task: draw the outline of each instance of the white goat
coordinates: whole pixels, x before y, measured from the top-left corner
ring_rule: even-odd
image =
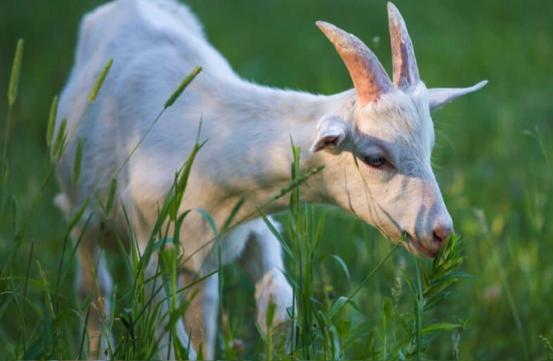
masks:
[[[81,297],[89,296],[96,278],[100,292],[107,302],[112,284],[100,246],[115,248],[115,239],[106,235],[117,233],[124,241],[129,242],[123,204],[143,253],[159,208],[172,186],[175,174],[182,166],[194,145],[200,119],[204,121],[200,138],[209,139],[196,158],[181,209],[206,208],[219,228],[241,196],[246,199],[235,219],[246,218],[290,181],[289,170],[291,160],[290,135],[301,147],[302,168],[325,164],[324,171],[310,178],[302,187],[303,197],[307,202],[337,205],[374,226],[395,243],[406,233],[408,250],[428,256],[435,255],[443,239],[453,231],[453,225],[431,168],[430,158],[434,142],[434,131],[430,111],[460,96],[480,89],[486,82],[465,89],[427,89],[420,80],[412,45],[402,17],[392,3],[388,7],[393,60],[393,83],[389,78],[376,56],[356,37],[324,22],[316,24],[336,47],[352,77],[354,89],[328,96],[274,89],[245,82],[233,71],[225,59],[208,43],[200,24],[187,7],[172,0],[117,0],[99,7],[84,17],[81,26],[74,67],[60,100],[59,119],[67,118],[67,133],[74,133],[60,162],[57,173],[62,190],[56,201],[69,218],[89,200],[87,214],[74,230],[73,238],[83,237],[79,248],[80,268],[77,283]],[[278,304],[274,325],[288,320],[286,308],[292,306],[292,290],[283,274],[280,244],[261,220],[250,217],[219,240],[223,263],[239,258],[250,279],[255,283],[259,325],[264,329],[266,308],[270,297]],[[180,341],[187,345],[187,330],[192,329],[192,344],[197,348],[202,336],[206,358],[213,357],[218,302],[217,277],[213,276],[196,287],[201,291],[178,328]],[[196,253],[182,266],[198,276],[218,268],[217,250],[212,244],[201,247],[215,236],[201,214],[189,214],[182,227],[181,238],[188,255]],[[172,107],[167,110],[118,175],[115,207],[108,220],[100,204],[105,204],[110,181],[157,115],[182,78],[200,64],[204,69]],[[115,61],[96,100],[85,113],[87,96],[103,66],[111,57]],[[71,183],[77,136],[83,139],[82,177],[77,186]],[[92,351],[106,346],[106,339],[99,334],[99,318],[91,314],[89,329]],[[270,213],[286,209],[286,200],[277,200],[265,210]],[[158,259],[154,257],[148,272],[154,276]],[[160,348],[166,347],[169,335],[162,336]]]

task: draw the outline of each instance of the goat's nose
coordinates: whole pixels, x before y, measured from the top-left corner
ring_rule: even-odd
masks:
[[[453,227],[451,224],[443,223],[439,223],[434,227],[433,231],[434,241],[440,245],[444,242],[447,237],[453,233]]]

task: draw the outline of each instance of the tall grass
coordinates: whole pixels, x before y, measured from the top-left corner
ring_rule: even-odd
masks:
[[[119,270],[129,281],[116,286],[110,296],[111,311],[106,308],[106,301],[93,292],[82,302],[78,303],[71,289],[63,286],[71,275],[81,238],[70,240],[71,231],[79,223],[89,224],[85,214],[86,204],[69,220],[59,247],[61,251],[57,264],[46,267],[40,254],[35,254],[35,244],[43,240],[26,238],[26,228],[39,217],[35,212],[54,171],[74,133],[67,135],[63,120],[55,135],[53,125],[56,117],[57,97],[53,100],[48,123],[46,138],[49,156],[40,190],[33,200],[28,216],[22,216],[18,200],[10,195],[8,184],[9,166],[8,146],[11,111],[16,99],[23,46],[21,41],[17,48],[9,90],[9,100],[2,160],[2,184],[0,198],[0,227],[10,224],[12,229],[1,229],[1,234],[10,234],[11,252],[0,270],[0,325],[7,324],[12,328],[0,327],[0,357],[4,359],[99,358],[101,354],[90,354],[86,325],[93,312],[99,315],[103,337],[107,339],[107,348],[99,351],[113,359],[154,359],[167,357],[171,354],[180,360],[189,358],[190,344],[182,344],[177,338],[177,322],[187,310],[192,299],[183,300],[184,292],[213,273],[179,289],[177,281],[181,266],[190,256],[182,250],[179,230],[190,210],[179,213],[194,159],[204,144],[199,137],[189,157],[174,177],[175,181],[160,209],[145,250],[141,253],[136,239],[131,240],[130,253],[120,241],[118,263],[125,265]],[[267,335],[260,334],[264,347],[247,350],[253,358],[280,359],[371,359],[375,360],[422,359],[441,332],[453,333],[454,341],[451,346],[451,355],[459,356],[460,335],[469,327],[470,321],[449,316],[441,317],[437,311],[450,294],[458,278],[468,276],[458,270],[464,259],[461,253],[463,245],[458,236],[449,237],[433,262],[429,263],[410,255],[412,266],[391,266],[398,271],[398,277],[388,287],[392,297],[383,297],[378,311],[370,315],[359,304],[359,292],[379,277],[379,273],[397,251],[398,245],[391,247],[376,265],[343,295],[332,295],[327,286],[317,283],[329,263],[333,263],[344,279],[354,284],[349,264],[337,254],[321,254],[320,246],[325,234],[326,216],[315,208],[301,204],[301,185],[310,177],[321,171],[322,167],[304,170],[300,166],[300,149],[291,141],[293,158],[290,183],[257,210],[283,246],[288,265],[287,277],[293,288],[295,307],[288,309],[291,321],[290,336],[282,335],[282,329],[271,330]],[[239,333],[229,323],[225,312],[221,320],[220,356],[233,359],[245,357],[245,351],[237,351]],[[283,196],[289,196],[289,209],[282,232],[264,216],[263,208]],[[222,229],[216,230],[209,214],[200,210],[201,214],[214,228],[215,242],[236,224],[234,217],[241,205],[240,201],[229,216]],[[173,104],[201,69],[196,69],[177,89],[148,129],[153,127],[165,109]],[[83,150],[81,140],[76,138],[77,145],[72,182],[78,184]],[[113,211],[117,181],[114,176],[103,208],[107,216]],[[90,93],[89,102],[93,103],[112,64],[110,59]],[[171,334],[168,347],[162,348],[156,332],[160,327]],[[160,258],[154,277],[148,277],[145,271],[154,255]],[[11,207],[10,222],[5,222],[8,201]],[[27,255],[19,253],[24,244],[30,244]],[[272,324],[272,314],[270,306],[266,324]],[[215,271],[222,277],[224,270],[221,266]],[[154,302],[154,295],[163,295],[158,303]],[[163,313],[163,304],[168,304],[167,312]],[[134,234],[128,221],[129,234]],[[149,129],[136,146],[147,136]]]

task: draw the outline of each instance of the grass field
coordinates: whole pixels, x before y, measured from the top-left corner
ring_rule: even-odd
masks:
[[[540,336],[553,342],[553,145],[553,3],[541,1],[488,0],[414,1],[399,0],[395,3],[404,15],[415,47],[421,76],[429,87],[468,86],[486,78],[490,82],[482,91],[463,98],[433,114],[437,136],[433,159],[436,175],[458,234],[464,239],[466,260],[459,270],[474,275],[460,280],[442,306],[424,316],[426,324],[457,323],[471,326],[439,334],[422,357],[432,359],[519,360],[553,359],[553,350]],[[60,92],[71,68],[80,17],[102,1],[51,0],[0,1],[0,152],[3,152],[8,108],[8,86],[17,39],[24,38],[25,44],[17,99],[12,109],[6,157],[9,163],[3,215],[0,222],[0,342],[0,359],[21,358],[26,355],[78,358],[81,338],[80,312],[67,311],[57,325],[48,317],[51,303],[57,311],[79,309],[73,287],[73,261],[61,256],[67,224],[51,201],[58,189],[54,179],[42,183],[49,167],[45,137],[51,98]],[[194,0],[188,2],[204,24],[209,38],[243,78],[272,86],[329,94],[351,88],[351,81],[338,55],[313,23],[317,20],[327,20],[357,35],[373,49],[389,72],[391,65],[385,1],[253,1]],[[401,266],[413,280],[417,279],[417,262],[400,247],[354,297],[359,310],[348,305],[332,320],[339,339],[352,340],[349,344],[332,341],[324,333],[313,346],[315,358],[331,358],[322,351],[340,344],[344,349],[339,358],[384,358],[384,341],[388,336],[390,345],[398,345],[402,337],[401,319],[411,324],[417,303],[400,271]],[[312,296],[325,307],[352,293],[388,254],[392,247],[376,230],[334,208],[308,208],[299,212],[307,227],[315,226],[326,213],[323,230],[313,266]],[[219,335],[220,357],[266,358],[266,345],[257,332],[253,317],[253,287],[239,267],[232,265],[222,268],[225,276],[224,323]],[[132,287],[125,269],[116,270],[119,285],[119,316],[130,299],[124,288]],[[15,196],[20,230],[28,219],[28,229],[17,252],[12,209]],[[224,343],[229,337],[244,340],[245,354],[234,354]],[[386,327],[388,300],[392,300],[395,313],[391,327]],[[400,359],[400,354],[390,346],[386,359]],[[59,264],[68,275],[57,285]],[[292,215],[284,214],[277,217],[286,227]],[[348,278],[340,262],[326,255],[339,256],[347,266]],[[299,259],[286,259],[289,270],[293,270]],[[124,333],[120,320],[114,327],[119,336]],[[29,354],[31,345],[39,351]],[[116,255],[110,259],[115,269]]]

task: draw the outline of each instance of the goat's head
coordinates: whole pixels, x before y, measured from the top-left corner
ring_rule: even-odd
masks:
[[[334,157],[328,166],[335,168],[328,172],[333,175],[336,184],[344,184],[340,179],[344,179],[346,188],[329,187],[330,196],[340,205],[376,227],[390,240],[399,241],[404,233],[408,235],[406,245],[411,252],[434,256],[445,238],[453,231],[453,223],[445,205],[431,167],[431,154],[434,144],[434,130],[430,112],[457,97],[480,89],[487,82],[482,82],[470,88],[456,89],[429,89],[421,82],[412,44],[403,19],[395,6],[389,2],[388,11],[393,63],[393,83],[389,78],[376,56],[356,37],[328,23],[316,22],[318,26],[334,45],[349,71],[353,81],[356,95],[355,103],[348,115],[329,114],[321,118],[318,125],[318,135],[312,147],[313,152],[326,151]]]

